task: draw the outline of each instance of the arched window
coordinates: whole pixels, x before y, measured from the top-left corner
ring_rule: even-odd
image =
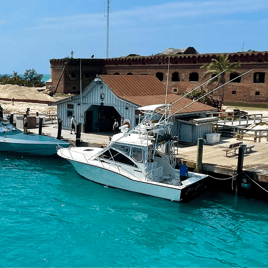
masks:
[[[156,76],[160,81],[163,81],[164,75],[162,72],[158,72],[157,71]]]
[[[239,74],[237,73],[231,73],[230,76],[230,80],[231,80],[239,76]],[[238,78],[232,81],[234,83],[240,83],[241,81],[241,77]]]
[[[69,77],[71,80],[75,80],[75,76],[76,78],[75,73],[69,73]]]
[[[173,93],[177,93],[178,91],[177,87],[176,89],[175,87],[173,90]]]
[[[232,94],[236,94],[236,91],[232,91]]]
[[[172,72],[172,81],[180,81],[180,77],[178,72],[174,72],[173,74]]]
[[[261,92],[257,91],[256,90],[255,95],[260,95],[260,93]]]
[[[119,75],[121,74],[117,72],[115,73],[113,74],[115,75]]]
[[[84,74],[84,78],[88,79],[89,77],[90,79],[90,72],[89,74],[88,72]]]
[[[127,75],[133,75],[133,73],[127,73]]]
[[[255,73],[254,74],[254,78],[253,82],[256,83],[264,83],[265,81],[265,73],[261,72],[257,72]]]
[[[190,73],[189,77],[189,81],[198,81],[199,79],[199,74],[195,72],[191,73]]]

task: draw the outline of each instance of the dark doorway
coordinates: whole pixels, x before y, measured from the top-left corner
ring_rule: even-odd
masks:
[[[85,131],[86,133],[93,132],[112,132],[113,130],[113,126],[115,119],[116,119],[120,126],[121,121],[121,117],[114,107],[111,106],[93,105],[86,111],[86,116]]]

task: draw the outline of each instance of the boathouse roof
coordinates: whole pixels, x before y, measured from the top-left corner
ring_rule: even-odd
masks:
[[[139,106],[143,106],[155,104],[161,104],[165,103],[166,93],[166,89],[163,83],[157,78],[153,75],[100,75],[101,80],[112,90],[115,95],[122,99],[137,105]],[[195,104],[191,105],[180,112],[181,113],[188,113],[210,111],[215,111],[217,108],[197,102]],[[173,113],[179,110],[193,101],[187,98],[184,98],[174,104],[173,109]],[[177,100],[179,96],[170,92],[167,96],[167,103],[172,103]]]

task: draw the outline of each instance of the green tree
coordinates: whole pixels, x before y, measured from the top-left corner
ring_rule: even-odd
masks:
[[[201,87],[199,90],[196,90],[188,95],[187,94],[187,98],[194,100],[196,100],[202,97],[204,97],[198,101],[204,104],[212,106],[218,108],[219,104],[219,101],[215,100],[211,95],[203,96],[206,94],[207,94],[202,86]]]
[[[202,69],[206,69],[205,76],[208,76],[209,74],[213,75],[217,75],[220,74],[219,76],[210,82],[210,83],[217,82],[216,88],[217,87],[225,84],[227,74],[231,73],[232,72],[239,67],[240,67],[240,63],[236,62],[232,63],[229,62],[229,54],[221,54],[220,53],[218,61],[217,59],[212,59],[211,63],[207,63],[200,67]],[[224,101],[224,85],[221,89],[221,97],[219,101],[219,110],[220,108],[220,111]],[[219,73],[224,72],[221,74]]]
[[[19,76],[17,72],[13,71],[12,79],[13,77],[15,80],[19,78]]]
[[[42,86],[45,84],[41,82],[41,80],[43,76],[42,74],[38,74],[35,70],[36,69],[28,69],[30,70],[26,70],[24,74],[25,79],[28,81],[29,85],[31,84],[33,86]]]

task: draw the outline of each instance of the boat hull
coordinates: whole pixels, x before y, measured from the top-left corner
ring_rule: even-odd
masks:
[[[38,155],[47,156],[53,155],[57,153],[57,149],[58,145],[65,148],[69,146],[70,145],[66,142],[62,141],[49,137],[37,135],[29,135],[20,134],[16,135],[9,135],[4,137],[0,137],[0,152],[7,152],[18,153]]]
[[[204,181],[198,181],[188,186],[178,186],[176,187],[171,185],[147,181],[135,180],[112,171],[96,166],[79,162],[73,160],[67,159],[73,166],[79,175],[91,181],[104,185],[133,192],[139,193],[156,197],[180,202],[181,201],[185,201],[192,197],[197,192],[194,190],[198,188],[198,192],[203,187]]]
[[[57,151],[56,150],[57,144],[52,145],[32,144],[20,144],[4,143],[0,143],[0,152],[6,152],[19,153],[28,154],[39,155],[48,156],[56,154]]]

